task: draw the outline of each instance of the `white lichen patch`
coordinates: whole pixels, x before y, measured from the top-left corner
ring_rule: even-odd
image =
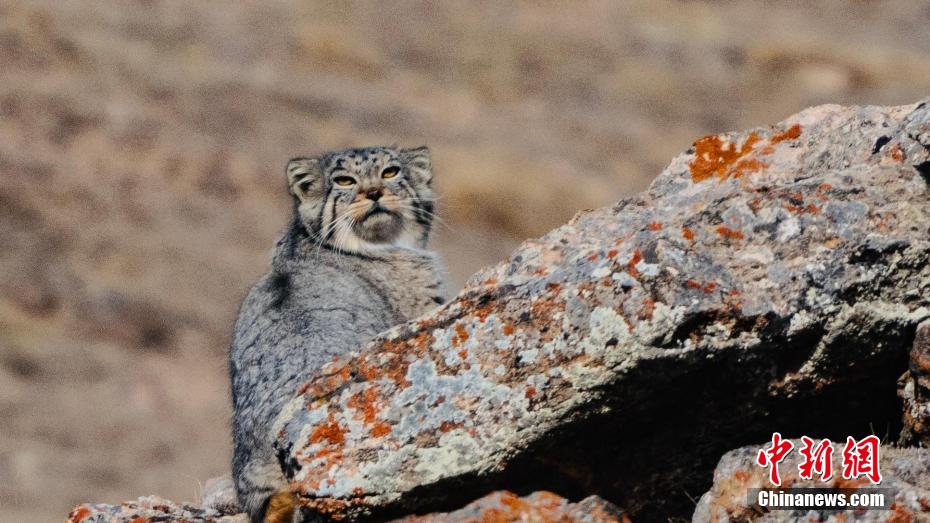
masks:
[[[778,241],[783,242],[789,241],[800,233],[800,225],[798,220],[794,217],[790,216],[779,224],[777,231]]]
[[[549,380],[547,376],[543,374],[534,374],[529,376],[528,376],[526,380],[528,385],[537,389],[538,390],[542,390],[548,382]]]
[[[519,352],[518,357],[521,364],[534,364],[539,353],[539,350],[535,348],[531,348]]]
[[[685,313],[687,309],[683,306],[672,307],[663,302],[655,302],[651,319],[639,322],[634,329],[634,333],[639,341],[644,344],[654,344],[659,343],[666,344],[670,343],[679,325],[684,321]]]
[[[414,470],[420,481],[430,482],[450,474],[455,474],[469,469],[472,464],[472,456],[479,455],[483,451],[487,451],[486,442],[478,443],[466,430],[454,429],[441,436],[437,447],[417,448],[416,453],[417,460]]]
[[[658,264],[650,263],[646,263],[645,261],[641,261],[635,265],[636,270],[642,275],[648,277],[654,277],[658,275],[660,269]]]
[[[598,358],[603,356],[609,342],[615,345],[629,337],[629,328],[624,318],[611,308],[602,306],[594,308],[589,318],[588,335],[579,343],[585,354]]]

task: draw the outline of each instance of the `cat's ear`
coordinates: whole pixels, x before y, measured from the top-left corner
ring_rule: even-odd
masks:
[[[402,149],[399,151],[401,159],[411,177],[419,184],[430,185],[432,178],[430,152],[427,146],[420,146],[420,147],[409,149]]]
[[[323,177],[319,159],[315,158],[294,158],[289,161],[286,170],[288,187],[291,194],[298,198],[301,203],[323,193]]]

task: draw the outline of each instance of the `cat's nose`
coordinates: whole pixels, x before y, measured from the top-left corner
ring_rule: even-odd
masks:
[[[366,193],[367,198],[375,202],[376,202],[382,197],[383,193],[382,189],[378,188],[371,188]]]

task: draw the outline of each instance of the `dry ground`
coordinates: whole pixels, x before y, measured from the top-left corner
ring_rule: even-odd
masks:
[[[0,521],[58,521],[77,501],[116,501],[153,493],[180,500],[197,498],[201,481],[227,469],[229,408],[224,354],[239,299],[264,269],[268,252],[290,211],[283,187],[283,165],[290,156],[346,146],[390,143],[431,145],[445,221],[435,244],[447,257],[454,287],[480,266],[500,259],[522,238],[541,234],[583,208],[605,205],[644,187],[669,159],[700,135],[770,123],[817,102],[903,104],[930,95],[930,6],[922,1],[766,1],[414,2],[243,2],[151,0],[0,2]]]

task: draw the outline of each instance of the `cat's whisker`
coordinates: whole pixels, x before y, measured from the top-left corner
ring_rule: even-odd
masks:
[[[421,208],[416,207],[408,204],[400,204],[397,206],[401,209],[410,211],[414,212],[418,212],[422,213],[426,215],[432,220],[444,227],[448,229],[449,231],[454,232],[454,229],[443,219],[434,213]]]

